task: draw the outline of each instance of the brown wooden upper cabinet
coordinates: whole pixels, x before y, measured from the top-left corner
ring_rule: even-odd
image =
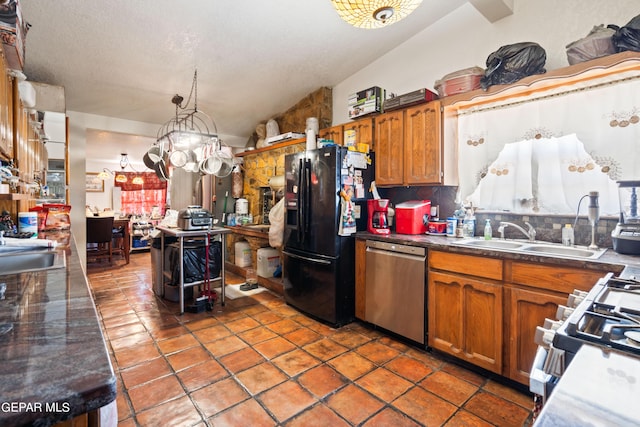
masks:
[[[355,131],[355,142],[368,144],[371,150],[372,149],[373,139],[373,118],[364,118],[347,123],[319,130],[318,138],[323,139],[331,140],[338,145],[342,145],[346,144],[345,135],[346,131]]]
[[[377,116],[375,120],[376,182],[378,186],[443,184],[443,168],[441,128],[441,110],[439,100],[427,103],[401,110],[394,111]]]

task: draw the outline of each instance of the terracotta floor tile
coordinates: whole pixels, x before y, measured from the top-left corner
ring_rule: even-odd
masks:
[[[239,350],[248,346],[248,345],[236,336],[229,336],[223,338],[212,341],[205,344],[206,348],[216,357],[221,357],[225,355]]]
[[[293,377],[320,364],[321,362],[303,350],[297,349],[271,360],[275,365],[291,377]]]
[[[459,409],[454,405],[429,392],[419,387],[414,387],[394,401],[392,405],[415,420],[422,424],[430,426],[441,426]]]
[[[200,364],[192,366],[177,373],[178,377],[187,391],[191,392],[198,389],[227,377],[230,374],[215,360],[211,359]]]
[[[354,385],[349,385],[330,396],[327,400],[327,405],[351,423],[351,425],[358,425],[385,406],[385,403],[359,387]]]
[[[471,383],[478,386],[483,386],[487,382],[486,378],[479,374],[471,371],[453,363],[448,362],[443,364],[442,370]]]
[[[185,396],[178,399],[172,400],[147,410],[141,412],[135,415],[141,426],[179,426],[194,425],[203,419],[189,397]]]
[[[273,338],[277,336],[277,334],[263,326],[261,326],[250,330],[239,333],[238,336],[246,342],[251,345],[253,345],[267,340]]]
[[[454,415],[445,425],[447,427],[492,427],[493,425],[472,414],[467,411],[463,410],[458,410]]]
[[[265,311],[267,312],[260,313],[252,316],[253,318],[259,322],[264,325],[266,325],[277,322],[283,319],[283,316],[280,315],[272,312],[273,311]]]
[[[125,315],[109,317],[107,318],[103,318],[103,323],[105,328],[109,329],[129,324],[139,324],[140,320],[136,313],[125,314]]]
[[[159,404],[176,398],[185,394],[184,390],[175,376],[171,375],[144,384],[138,387],[128,390],[132,405],[136,413],[140,412],[145,409],[153,407]]]
[[[331,339],[336,342],[350,349],[354,349],[370,341],[372,339],[355,331],[348,330],[343,331],[339,331],[332,335],[331,334]]]
[[[219,320],[213,317],[204,317],[206,318],[196,320],[189,322],[185,323],[185,327],[191,331],[195,331],[213,326],[220,324]]]
[[[118,420],[121,420],[129,418],[134,414],[130,406],[128,399],[128,395],[124,391],[118,390],[116,397],[116,403],[118,414]]]
[[[164,328],[150,329],[150,333],[156,340],[160,340],[174,337],[182,335],[188,332],[188,331],[185,327],[180,325],[176,326],[177,325],[173,325]]]
[[[194,347],[166,356],[173,369],[177,372],[183,369],[211,360],[210,354],[200,346]]]
[[[210,425],[214,426],[235,427],[271,427],[277,425],[276,421],[254,400],[247,400],[225,411],[214,416],[209,419]]]
[[[124,370],[120,372],[124,386],[129,389],[150,381],[174,373],[165,359],[161,357],[159,357]]]
[[[419,381],[428,375],[433,372],[432,368],[426,365],[422,362],[410,357],[404,355],[400,355],[384,365],[384,367],[397,374],[415,383]]]
[[[220,358],[220,363],[232,373],[237,373],[261,363],[265,361],[264,357],[250,347],[247,347],[235,352],[224,356]]]
[[[186,334],[175,337],[169,338],[164,340],[158,341],[158,346],[163,354],[167,355],[199,345],[198,340],[190,334]]]
[[[215,415],[224,410],[250,397],[245,390],[232,378],[227,378],[191,393],[191,396],[198,408],[208,417]]]
[[[375,364],[362,356],[354,352],[348,352],[337,357],[329,361],[328,364],[335,368],[340,373],[352,381],[353,381],[370,372],[376,368]]]
[[[432,353],[422,350],[414,348],[411,348],[404,353],[405,355],[416,359],[420,361],[434,370],[440,370],[446,363],[443,359],[438,357]]]
[[[253,346],[257,351],[261,353],[264,357],[268,359],[272,359],[280,355],[291,351],[296,348],[292,343],[281,337],[277,337],[272,339],[259,343]]]
[[[322,365],[311,369],[308,371],[300,375],[298,382],[310,392],[320,399],[340,388],[349,382],[348,380],[338,373],[338,372],[326,365]]]
[[[496,380],[488,380],[482,388],[484,390],[517,404],[526,408],[533,408],[533,396],[529,393],[524,393],[495,381]]]
[[[136,346],[142,344],[153,344],[153,339],[147,331],[123,337],[110,340],[111,345],[114,350],[121,350],[128,347]]]
[[[194,331],[193,334],[200,342],[205,343],[227,337],[232,335],[231,331],[222,324],[219,324],[208,327]]]
[[[261,324],[254,319],[250,317],[247,317],[226,323],[225,326],[234,333],[238,334],[238,333],[252,329],[257,327]]]
[[[283,335],[283,337],[290,341],[296,345],[301,347],[319,340],[322,339],[322,336],[306,327],[301,327],[301,328]]]
[[[298,384],[292,381],[288,381],[269,390],[258,396],[258,398],[277,419],[279,422],[283,422],[302,411],[316,402],[312,395],[305,390]]]
[[[154,344],[149,343],[134,347],[130,347],[114,352],[119,368],[122,369],[130,367],[140,363],[146,362],[161,355]]]
[[[483,392],[479,392],[472,397],[464,406],[466,410],[488,422],[497,426],[522,426],[531,413],[520,406],[503,399],[490,393]]]
[[[137,427],[137,425],[134,419],[133,418],[129,418],[127,419],[118,421],[118,427]]]
[[[329,408],[322,404],[318,404],[298,415],[286,423],[286,427],[335,427],[348,426],[351,425],[341,418]]]
[[[114,327],[106,330],[108,336],[110,340],[112,340],[140,333],[146,333],[146,329],[145,326],[139,323],[131,323],[133,324],[128,324]]]
[[[388,403],[394,400],[409,389],[413,384],[397,375],[384,368],[378,368],[354,382],[366,390]]]
[[[270,388],[287,380],[287,376],[270,362],[265,362],[243,371],[236,375],[237,380],[241,382],[248,391],[254,396]]]
[[[424,424],[420,424],[411,419],[407,416],[392,408],[386,408],[375,415],[364,423],[361,427],[419,427],[424,426]]]
[[[478,386],[472,384],[443,371],[437,371],[420,382],[420,386],[434,394],[452,403],[457,406],[461,406],[475,393],[479,390]]]
[[[371,342],[358,347],[356,350],[358,353],[377,364],[383,364],[397,356],[400,352],[386,345],[382,344],[378,342]]]
[[[276,333],[282,335],[293,331],[300,328],[301,326],[300,324],[292,320],[288,319],[284,319],[279,321],[265,325],[270,329]]]
[[[323,361],[326,361],[335,357],[349,350],[345,347],[328,338],[327,338],[314,342],[303,347],[303,349],[315,357]]]

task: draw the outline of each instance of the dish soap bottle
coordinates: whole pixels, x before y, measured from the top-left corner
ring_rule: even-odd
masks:
[[[484,229],[484,239],[487,240],[491,240],[492,238],[492,230],[491,223],[490,219],[486,219],[486,221]]]

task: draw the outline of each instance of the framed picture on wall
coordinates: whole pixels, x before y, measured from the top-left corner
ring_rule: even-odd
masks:
[[[90,172],[86,172],[86,192],[104,192],[104,180],[98,177],[98,173]]]

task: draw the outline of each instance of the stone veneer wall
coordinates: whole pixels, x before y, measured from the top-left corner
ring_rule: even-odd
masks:
[[[249,212],[253,215],[254,223],[258,223],[258,221],[261,217],[260,187],[267,187],[269,178],[285,174],[284,156],[288,154],[298,153],[305,150],[305,142],[301,140],[301,143],[263,151],[256,151],[256,153],[246,153],[243,157],[243,173],[244,177],[243,186],[243,197],[247,199],[249,203]]]

